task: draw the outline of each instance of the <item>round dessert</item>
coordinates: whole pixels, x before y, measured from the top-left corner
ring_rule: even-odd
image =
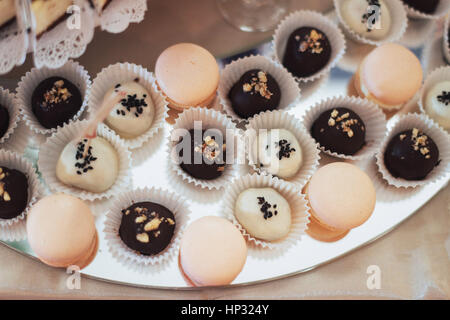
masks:
[[[4,136],[7,131],[9,127],[10,118],[9,113],[7,108],[1,105],[0,106],[0,139]]]
[[[32,249],[39,259],[50,266],[59,267],[67,267],[73,265],[83,268],[89,264],[95,256],[98,248],[98,239],[93,215],[89,207],[84,202],[79,199],[66,194],[58,193],[44,198],[37,202],[30,211],[27,218],[27,229],[28,241]]]
[[[353,164],[342,162],[336,162],[321,167],[313,176],[305,189],[305,192],[310,204],[312,218],[310,224],[317,223],[321,233],[316,232],[318,228],[312,225],[311,230],[314,232],[306,231],[310,236],[318,240],[332,241],[345,235],[347,231],[363,224],[371,215],[374,210],[376,201],[376,193],[372,182],[366,173]],[[324,236],[327,230],[332,232],[329,237]],[[320,237],[315,236],[320,233]]]
[[[297,139],[290,131],[283,129],[273,129],[269,130],[261,130],[252,147],[252,153],[257,166],[262,171],[284,179],[289,179],[296,175],[302,165],[303,159],[303,155],[301,147]]]
[[[241,271],[245,263],[247,255],[247,247],[244,238],[236,227],[230,222],[223,218],[212,216],[207,216],[199,219],[190,224],[185,231],[180,246],[180,265],[184,274],[196,286],[214,286],[230,284],[238,275]]]
[[[90,192],[101,193],[109,189],[115,182],[117,178],[119,170],[119,158],[117,153],[113,146],[106,140],[100,137],[92,139],[84,139],[81,141],[71,141],[63,150],[57,162],[56,173],[57,178],[64,184],[82,189]]]
[[[309,27],[301,27],[297,29],[289,36],[283,59],[283,64],[294,76],[299,78],[312,76],[326,66],[330,59],[332,50],[331,45],[326,35],[320,29]]]
[[[402,178],[406,180],[423,180],[439,163],[439,151],[437,146],[433,140],[423,132],[416,128],[404,131],[397,134],[389,141],[384,154],[384,162],[388,170],[394,177]]]
[[[126,209],[122,210],[122,218],[119,230],[119,235],[123,242],[131,249],[142,255],[156,255],[163,251],[170,243],[174,234],[176,221],[173,213],[161,205],[150,202],[138,202]]]
[[[107,92],[104,98],[105,101],[118,101],[113,99],[118,93],[122,93],[125,97],[115,104],[111,111],[105,120],[105,124],[107,125],[123,138],[130,139],[137,137],[149,130],[153,122],[155,111],[154,105],[149,93],[142,85],[135,81],[123,83],[117,84]]]
[[[421,87],[423,75],[422,67],[418,58],[407,48],[398,44],[389,43],[380,46],[371,51],[364,59],[361,63],[355,77],[355,86],[360,96],[368,99],[374,102],[387,111],[395,110],[401,107],[413,97]]]
[[[340,107],[336,108],[330,109],[322,113],[314,122],[311,129],[312,137],[323,147],[327,150],[340,154],[349,155],[353,155],[363,148],[366,143],[365,139],[366,131],[365,125],[361,118],[353,111],[346,108]]]
[[[73,83],[66,79],[61,77],[51,77],[41,81],[32,94],[31,103],[32,111],[41,125],[47,129],[57,128],[58,126],[62,126],[75,116],[81,108],[83,99],[80,90]]]
[[[197,179],[212,180],[221,176],[225,170],[226,158],[226,146],[222,132],[216,129],[202,130],[197,130],[191,129],[186,135],[181,138],[180,143],[182,147],[179,152],[180,167],[187,173]],[[189,152],[184,153],[185,149]]]
[[[275,190],[271,188],[251,188],[242,192],[238,197],[235,204],[235,215],[237,219],[250,235],[256,238],[267,241],[277,241],[287,236],[291,227],[291,210],[289,204],[284,197]]]
[[[26,209],[28,202],[28,181],[26,175],[17,170],[4,167],[0,167],[0,219],[12,219],[20,215]]]
[[[402,0],[403,2],[412,8],[418,11],[428,14],[433,14],[436,10],[439,4],[439,0],[425,0],[427,1],[421,0]]]
[[[425,112],[434,120],[445,129],[450,129],[450,81],[444,81],[436,84],[432,87],[426,95],[424,106]]]
[[[189,43],[181,43],[172,46],[164,50],[158,58],[155,67],[155,75],[159,86],[168,99],[170,107],[180,110],[193,106],[209,106],[213,101],[215,97],[219,82],[219,68],[215,59],[209,51],[197,45]]]
[[[380,40],[384,38],[388,35],[391,28],[391,15],[388,7],[383,0],[346,0],[342,3],[341,12],[342,18],[349,27],[356,33],[366,38],[374,40]],[[375,20],[371,18],[375,16]]]
[[[238,82],[235,83],[228,94],[233,110],[240,118],[249,118],[261,112],[277,109],[281,99],[281,92],[278,84],[274,78],[268,73],[259,69],[254,69],[246,72],[242,75]]]

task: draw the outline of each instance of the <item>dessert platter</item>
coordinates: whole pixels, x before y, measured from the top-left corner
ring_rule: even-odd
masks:
[[[14,93],[1,89],[0,94],[0,237],[3,244],[53,267],[66,268],[76,266],[84,276],[127,285],[167,289],[185,289],[209,286],[242,285],[272,280],[307,271],[336,259],[385,235],[411,216],[449,183],[450,176],[450,73],[449,28],[444,16],[450,9],[450,1],[429,1],[431,8],[416,1],[335,0],[335,11],[327,15],[309,11],[296,11],[284,18],[274,32],[270,48],[257,55],[244,56],[222,66],[207,49],[191,43],[178,43],[164,50],[152,67],[121,63],[106,66],[96,75],[91,75],[77,62],[69,61],[59,68],[33,68],[21,78]],[[423,56],[399,43],[406,31],[409,19],[429,19],[433,25],[433,40],[423,39],[425,47],[440,38],[439,54]],[[423,64],[437,67],[424,73]],[[370,17],[379,10],[382,15],[374,20]],[[374,28],[379,21],[384,28]]]

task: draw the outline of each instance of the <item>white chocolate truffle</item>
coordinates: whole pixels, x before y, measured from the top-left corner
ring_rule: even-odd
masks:
[[[290,131],[283,129],[273,129],[271,130],[261,130],[252,147],[252,161],[256,161],[256,165],[263,171],[270,174],[284,179],[288,179],[296,175],[300,168],[303,160],[301,147],[297,139]]]
[[[344,0],[341,9],[341,14],[342,18],[353,31],[366,38],[374,40],[380,40],[386,37],[391,28],[391,16],[388,8],[383,0]],[[376,20],[376,15],[377,13],[370,9],[370,6],[379,7],[380,18]]]
[[[441,126],[446,129],[450,129],[450,81],[444,81],[439,83],[438,83],[430,89],[426,96],[426,99],[424,107],[426,113]]]
[[[235,205],[235,215],[238,220],[251,236],[262,240],[271,241],[276,241],[282,239],[289,233],[291,226],[291,209],[286,199],[275,190],[271,188],[251,188],[244,191],[239,195]]]
[[[111,97],[122,92],[126,94],[126,97],[120,100],[112,109],[105,121],[106,124],[124,139],[131,139],[141,135],[147,131],[151,126],[154,118],[155,110],[153,102],[148,91],[141,85],[134,81],[118,84],[107,92],[103,100],[111,100]]]
[[[90,140],[89,150],[83,159],[83,151],[87,145],[87,138],[80,142],[76,141],[72,141],[65,147],[60,156],[57,164],[56,173],[58,179],[64,184],[82,189],[90,192],[101,193],[109,189],[115,182],[117,178],[119,170],[119,158],[117,153],[113,146],[106,140],[100,136]]]

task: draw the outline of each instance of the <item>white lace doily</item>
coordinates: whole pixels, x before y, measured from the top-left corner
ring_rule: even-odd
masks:
[[[122,32],[127,29],[130,23],[139,23],[144,19],[145,13],[147,10],[147,0],[111,0],[111,1],[102,13],[98,17],[98,23],[102,30],[107,31],[111,33],[118,33]]]

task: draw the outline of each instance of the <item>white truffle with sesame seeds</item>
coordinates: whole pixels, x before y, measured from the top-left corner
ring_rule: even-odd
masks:
[[[443,81],[434,85],[429,91],[426,96],[424,107],[426,113],[441,126],[446,129],[450,129],[450,81]]]
[[[289,179],[296,175],[302,165],[303,160],[302,149],[296,137],[289,131],[285,129],[274,129],[270,130],[261,130],[259,133],[252,146],[252,154],[250,158],[261,171],[285,179]]]
[[[235,204],[235,216],[239,222],[252,237],[267,241],[277,241],[282,239],[287,236],[291,228],[291,210],[288,202],[279,192],[272,188],[251,188],[242,192],[238,197]]]
[[[118,176],[119,168],[119,158],[115,149],[108,141],[101,137],[97,137],[93,139],[85,139],[81,141],[71,141],[64,149],[61,154],[57,163],[56,172],[57,178],[63,183],[70,186],[76,187],[89,192],[100,193],[107,191],[115,182]]]
[[[155,109],[154,104],[148,91],[136,81],[129,81],[131,82],[118,83],[105,94],[104,101],[110,101],[115,104],[111,111],[105,120],[105,124],[115,131],[120,136],[125,139],[131,139],[139,136],[145,133],[152,125],[155,113]]]

